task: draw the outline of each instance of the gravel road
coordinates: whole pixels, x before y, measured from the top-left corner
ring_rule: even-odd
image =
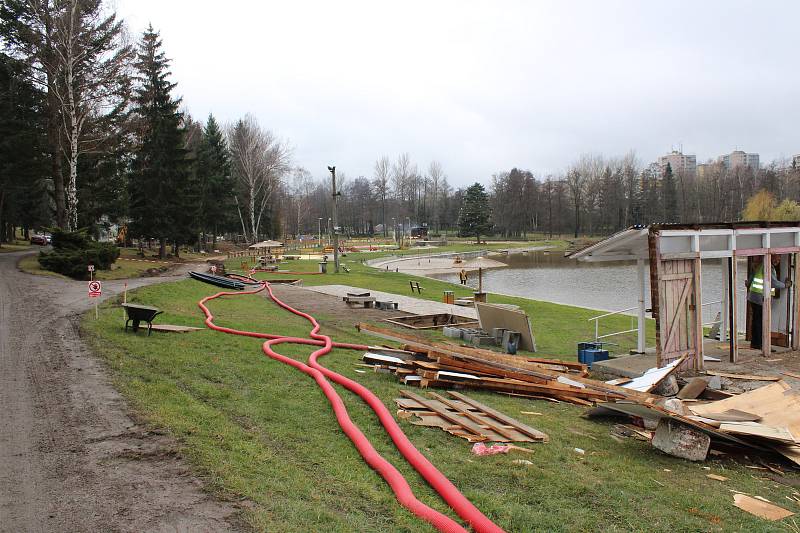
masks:
[[[238,531],[245,528],[238,518],[240,506],[212,498],[180,457],[175,440],[137,425],[123,398],[113,388],[103,364],[91,355],[78,335],[79,314],[90,308],[86,283],[26,274],[15,268],[22,253],[0,253],[0,532],[103,531],[138,532],[142,531],[171,532]],[[183,278],[189,267],[183,267],[167,276],[129,280],[129,288]],[[123,281],[103,282],[103,297],[115,296],[123,289]]]

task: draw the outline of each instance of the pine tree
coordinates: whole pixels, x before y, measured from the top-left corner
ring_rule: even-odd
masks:
[[[492,229],[491,216],[491,212],[488,195],[482,185],[476,182],[466,190],[458,217],[459,235],[464,237],[468,236],[475,235],[477,242],[480,242],[480,234],[486,234]]]
[[[209,115],[204,131],[198,155],[197,177],[201,192],[201,211],[200,216],[202,229],[204,233],[212,232],[212,246],[216,246],[216,239],[220,230],[226,230],[237,221],[231,216],[235,209],[233,198],[233,182],[231,174],[230,156],[226,142],[222,132],[213,116]]]
[[[671,166],[668,162],[663,174],[662,185],[662,198],[664,206],[664,221],[670,223],[678,222],[678,203],[676,182],[672,171]]]
[[[138,120],[140,143],[134,156],[129,184],[131,231],[133,236],[155,238],[160,241],[160,257],[165,257],[166,239],[171,238],[177,252],[178,245],[188,239],[187,223],[190,222],[188,200],[189,186],[189,162],[185,145],[185,134],[182,115],[179,110],[181,99],[172,99],[171,92],[177,85],[169,81],[169,61],[161,49],[162,44],[158,33],[150,26],[145,32],[139,45],[135,67],[138,84],[134,96],[134,113]]]

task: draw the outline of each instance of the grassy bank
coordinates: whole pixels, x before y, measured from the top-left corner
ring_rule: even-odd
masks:
[[[575,359],[576,343],[594,338],[594,324],[588,319],[602,313],[594,310],[510,296],[490,294],[489,302],[517,305],[531,317],[538,348],[541,353]],[[349,253],[341,260],[350,270],[349,274],[343,270],[338,274],[332,273],[332,262],[329,266],[329,274],[301,276],[276,273],[257,273],[255,277],[261,279],[301,277],[305,286],[336,284],[348,285],[404,295],[412,295],[409,285],[410,280],[418,281],[424,289],[421,296],[414,292],[413,296],[441,302],[444,290],[453,290],[456,297],[472,295],[473,289],[452,283],[400,273],[379,270],[361,263],[386,254],[365,252],[361,253]],[[629,316],[614,316],[603,320],[601,333],[628,330],[635,327],[635,319]],[[282,263],[280,268],[297,272],[318,272],[318,260],[295,260]],[[610,347],[617,353],[626,353],[637,345],[635,334],[627,334],[610,339],[619,345]],[[226,268],[235,270],[240,267],[241,259],[231,259],[226,262]],[[654,338],[654,322],[648,320],[648,342]]]
[[[85,336],[111,367],[117,385],[147,422],[170,431],[184,446],[183,454],[199,469],[215,492],[234,498],[246,498],[255,503],[245,517],[258,531],[432,531],[429,527],[398,506],[387,486],[362,460],[340,430],[324,396],[309,377],[263,356],[259,341],[205,330],[184,335],[123,333],[122,311],[111,302],[103,304],[99,321],[86,314],[82,326]],[[423,428],[399,421],[411,440],[485,513],[508,531],[775,531],[775,526],[733,508],[731,489],[760,495],[793,509],[784,497],[793,491],[729,460],[716,459],[701,465],[665,456],[646,443],[630,439],[619,442],[609,437],[610,422],[583,419],[581,407],[475,392],[473,397],[550,434],[551,443],[533,446],[536,453],[473,457],[466,442],[434,428]],[[220,325],[306,337],[308,325],[260,296],[239,296],[210,303]],[[165,309],[161,323],[202,326],[202,316],[195,303],[217,289],[190,280],[131,291],[128,299]],[[421,500],[438,509],[447,510],[422,479],[399,456],[366,406],[349,392],[339,389],[352,417],[378,450],[402,471]],[[581,310],[515,299],[532,311],[541,349],[567,356],[574,351],[572,325],[564,316],[580,316]],[[356,372],[359,352],[336,350],[324,358],[324,364],[372,389],[392,411],[400,386],[391,375]],[[408,277],[362,270],[354,264],[350,275],[308,276],[308,283],[337,282],[403,291]],[[323,330],[339,341],[373,343],[350,328],[331,328],[322,316]],[[310,349],[281,345],[280,352],[305,360]],[[723,483],[706,479],[707,472],[731,478]],[[427,281],[430,298],[439,298],[439,287]],[[310,263],[297,263],[297,268],[312,268]],[[514,463],[521,458],[533,464]],[[307,309],[313,313],[312,296]]]

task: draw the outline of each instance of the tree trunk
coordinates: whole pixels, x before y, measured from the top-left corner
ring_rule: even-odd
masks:
[[[54,185],[54,191],[56,211],[56,225],[62,229],[68,229],[67,214],[66,214],[64,181],[62,171],[62,164],[60,144],[60,129],[58,123],[59,119],[58,102],[52,88],[48,92],[48,104],[49,112],[47,132],[48,147],[51,158],[51,172]]]
[[[159,258],[163,260],[166,256],[166,244],[165,237],[164,239],[163,237],[159,239]]]

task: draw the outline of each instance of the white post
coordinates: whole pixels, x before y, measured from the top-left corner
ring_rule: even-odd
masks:
[[[646,290],[645,265],[646,263],[644,259],[637,259],[637,265],[639,286],[638,317],[637,351],[640,353],[645,353],[646,335]]]
[[[724,342],[728,340],[730,300],[730,268],[728,258],[722,258],[720,264],[721,268],[723,291],[723,295],[720,314],[721,323],[719,325],[720,342]]]

